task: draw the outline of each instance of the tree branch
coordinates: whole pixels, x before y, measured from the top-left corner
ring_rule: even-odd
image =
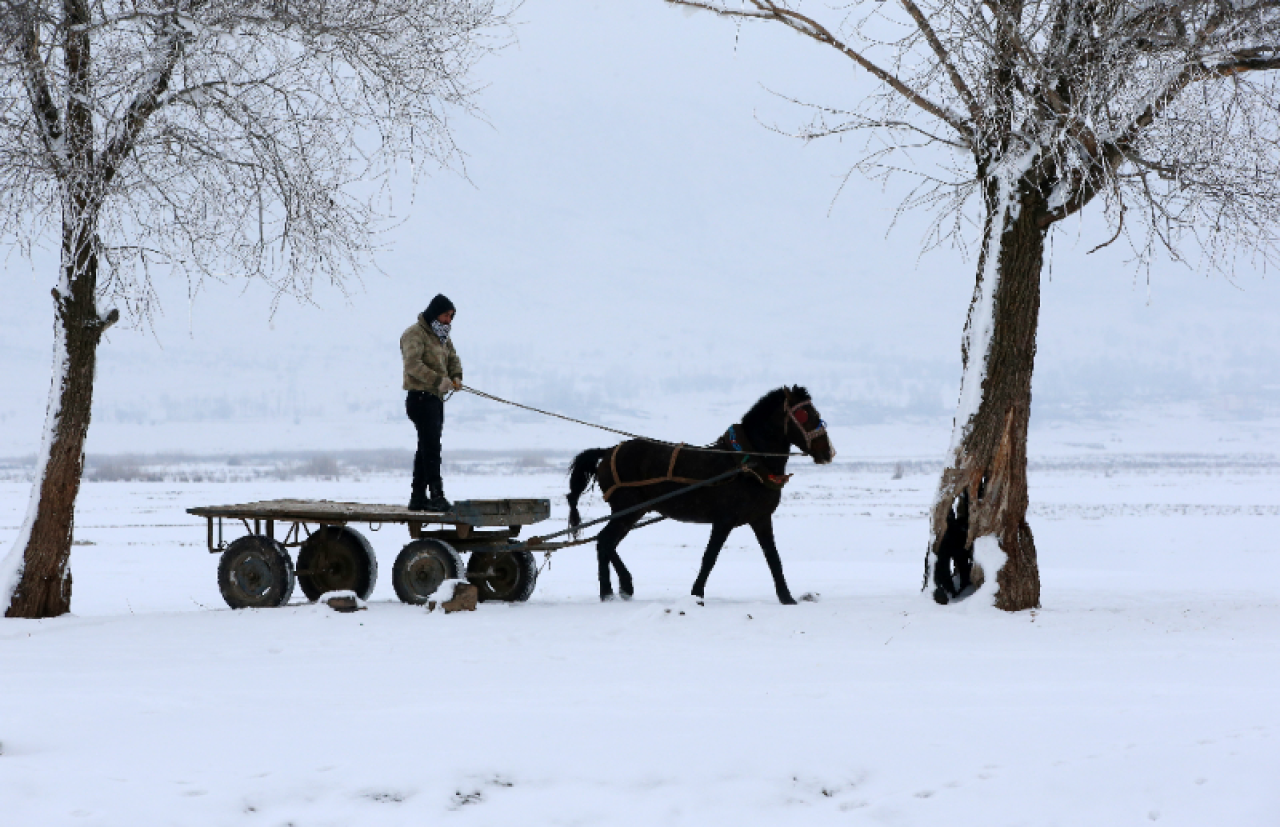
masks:
[[[159,54],[158,64],[148,75],[150,82],[136,94],[128,109],[120,129],[108,143],[103,156],[103,183],[108,186],[114,178],[123,160],[132,152],[138,138],[151,115],[163,105],[162,97],[167,90],[174,70],[182,54],[182,45],[185,34],[172,15],[158,41],[154,52]]]
[[[969,124],[958,114],[934,102],[922,93],[908,86],[896,76],[880,67],[837,38],[827,29],[812,19],[798,12],[780,7],[770,0],[746,0],[756,7],[756,11],[728,9],[709,0],[665,0],[670,4],[708,11],[726,17],[773,20],[840,52],[886,84],[908,101],[938,119],[946,123],[964,137],[967,143],[972,144],[974,126]]]
[[[1272,46],[1234,50],[1231,59],[1208,65],[1202,60],[1190,60],[1179,74],[1149,98],[1150,103],[1114,138],[1092,153],[1095,159],[1087,168],[1077,171],[1071,197],[1059,208],[1044,211],[1036,220],[1042,228],[1077,212],[1093,200],[1105,184],[1109,172],[1116,170],[1125,159],[1133,153],[1134,145],[1141,133],[1155,121],[1181,93],[1194,83],[1215,78],[1224,78],[1251,71],[1262,71],[1280,68],[1280,49]],[[1239,15],[1251,14],[1254,9],[1239,9],[1225,0],[1217,0],[1217,11],[1206,20],[1190,48],[1192,54],[1203,52],[1213,35]]]
[[[85,0],[63,0],[64,21],[71,27],[63,37],[63,62],[67,73],[65,131],[71,163],[80,166],[86,171],[92,166],[94,127],[91,105],[92,87],[91,42],[87,33],[74,31],[74,25],[89,22],[91,12]],[[87,194],[79,191],[77,196],[82,198]]]
[[[51,94],[46,68],[39,52],[39,36],[35,21],[29,20],[22,23],[20,63],[22,67],[24,83],[44,150],[52,161],[54,169],[60,174],[65,167],[66,158],[65,149],[62,145],[63,129],[58,111]]]
[[[925,16],[913,0],[901,0],[904,7],[915,22],[946,71],[954,87],[966,105],[974,124],[980,124],[982,120],[982,112],[974,95],[956,68],[947,49],[943,45]]]

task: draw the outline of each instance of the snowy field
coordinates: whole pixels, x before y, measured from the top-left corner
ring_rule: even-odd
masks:
[[[100,482],[85,484],[79,505],[72,618],[0,623],[0,823],[7,825],[709,825],[1280,825],[1280,465],[1228,460],[1169,464],[1168,460],[1065,464],[1032,472],[1032,514],[1044,582],[1043,610],[1006,616],[975,601],[939,608],[920,592],[925,510],[936,476],[864,466],[800,467],[778,515],[779,545],[792,591],[819,597],[795,607],[777,606],[762,557],[745,529],[733,535],[710,581],[705,607],[686,597],[707,532],[703,527],[659,525],[632,536],[620,549],[637,579],[634,602],[598,603],[591,550],[567,550],[543,572],[532,601],[446,616],[395,602],[389,564],[408,537],[392,526],[369,536],[384,568],[368,611],[347,615],[300,603],[276,610],[230,612],[215,588],[216,558],[204,551],[203,524],[183,513],[188,506],[286,496],[400,502],[407,486],[398,479],[224,483]],[[453,497],[551,496],[557,527],[564,513],[562,473],[534,470],[525,474],[453,476]],[[0,547],[7,548],[26,503],[27,484],[0,482]],[[587,512],[604,513],[597,493]]]

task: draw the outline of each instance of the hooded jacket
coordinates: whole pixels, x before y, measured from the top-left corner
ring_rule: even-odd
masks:
[[[450,338],[442,344],[424,314],[419,314],[417,322],[406,330],[399,339],[403,362],[403,389],[407,391],[425,391],[443,398],[439,388],[442,378],[461,381],[463,374],[462,365]]]

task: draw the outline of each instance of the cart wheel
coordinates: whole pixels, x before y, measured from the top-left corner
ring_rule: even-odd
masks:
[[[525,551],[509,552],[476,552],[471,554],[467,569],[467,579],[478,588],[480,601],[522,602],[529,599],[535,588],[537,576],[537,567],[532,553]]]
[[[249,535],[235,540],[221,555],[218,572],[219,588],[227,604],[233,609],[278,607],[286,604],[292,596],[295,585],[295,572],[287,551],[279,542],[265,536]]]
[[[461,560],[457,552],[445,542],[431,539],[422,539],[411,542],[404,547],[393,564],[392,579],[395,592],[402,602],[415,605],[424,605],[445,580],[458,579],[462,568]]]
[[[309,537],[300,548],[297,561],[298,573],[297,578],[303,592],[309,600],[314,601],[327,592],[345,590],[353,591],[363,600],[368,598],[375,586],[377,577],[377,565],[376,558],[366,538],[356,530],[342,526],[324,526]]]

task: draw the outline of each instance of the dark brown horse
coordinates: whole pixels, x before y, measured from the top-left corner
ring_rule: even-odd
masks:
[[[570,470],[570,526],[582,524],[577,506],[580,496],[595,478],[614,514],[699,481],[709,479],[739,466],[743,472],[720,483],[697,489],[653,505],[653,511],[680,522],[710,524],[713,529],[691,594],[702,598],[708,577],[731,530],[749,524],[761,545],[781,603],[795,604],[786,583],[774,538],[772,519],[786,481],[787,452],[794,446],[820,464],[829,463],[836,455],[826,429],[806,389],[798,386],[777,388],[764,396],[712,446],[717,452],[631,439],[611,448],[587,450],[575,457]],[[633,594],[632,577],[617,553],[617,546],[647,512],[641,509],[609,521],[596,540],[601,600],[613,598],[610,563],[618,574],[620,592],[625,599]]]

